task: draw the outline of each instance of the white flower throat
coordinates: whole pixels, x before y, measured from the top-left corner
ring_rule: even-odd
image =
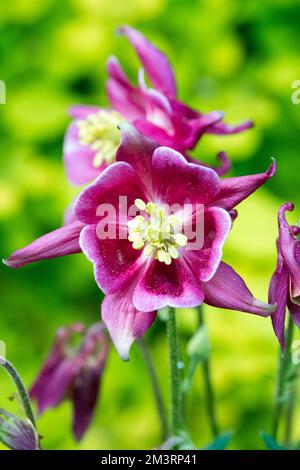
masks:
[[[188,239],[184,234],[177,232],[181,222],[176,215],[168,215],[163,207],[160,207],[156,204],[152,202],[146,203],[140,199],[135,199],[135,206],[142,211],[146,212],[145,217],[139,214],[133,219],[128,222],[129,232],[128,240],[132,243],[133,248],[137,250],[143,249],[146,256],[153,255],[155,259],[170,266],[172,259],[177,259],[179,255],[178,248],[186,245]]]
[[[77,121],[77,125],[79,130],[79,140],[82,145],[90,147],[91,150],[95,151],[95,155],[93,162],[94,167],[99,167],[103,162],[110,163],[114,160],[115,154],[120,142],[120,132],[117,127],[123,120],[122,116],[117,111],[111,111],[102,110],[88,115],[86,119]]]

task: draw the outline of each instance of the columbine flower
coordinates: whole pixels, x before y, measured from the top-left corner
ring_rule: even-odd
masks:
[[[118,61],[115,57],[110,58],[107,65],[109,77],[107,91],[113,110],[87,106],[75,106],[69,111],[74,120],[67,131],[64,147],[64,157],[68,176],[72,183],[80,185],[93,180],[113,161],[120,139],[116,126],[125,120],[133,124],[144,134],[156,140],[162,145],[166,145],[183,153],[193,148],[204,133],[229,134],[240,132],[252,126],[251,122],[247,121],[235,127],[227,125],[222,122],[224,114],[218,111],[202,114],[190,108],[176,99],[176,83],[172,68],[166,56],[147,40],[137,31],[127,26],[119,29],[120,33],[126,35],[136,51],[151,83],[154,88],[148,88],[145,83],[142,69],[140,72],[137,86],[132,85],[123,71]],[[221,167],[215,170],[221,175],[228,170],[229,162],[225,154],[221,152],[218,156],[221,162]]]
[[[80,248],[94,264],[96,281],[106,295],[102,308],[102,317],[122,358],[127,360],[131,343],[143,335],[155,320],[156,310],[166,305],[177,307],[193,307],[203,302],[218,307],[243,311],[268,316],[273,307],[254,299],[241,277],[229,266],[221,262],[222,248],[236,214],[234,208],[269,179],[275,172],[274,162],[266,173],[221,180],[213,169],[190,163],[179,153],[167,147],[159,147],[157,143],[139,133],[133,126],[124,123],[121,127],[122,133],[122,142],[117,154],[117,162],[109,167],[88,187],[80,195],[75,205],[78,228],[84,226],[80,233]],[[64,227],[55,231],[57,247],[53,246],[53,235],[49,234],[13,254],[5,263],[10,266],[17,267],[38,259],[40,253],[45,257],[61,256],[70,239],[75,243],[74,232],[68,235]],[[192,242],[182,230],[183,215],[182,208],[186,203],[195,208],[200,204],[204,223],[203,245],[196,249],[189,249]],[[127,196],[127,207],[133,207],[141,213],[131,216],[119,210],[119,196]],[[102,223],[119,236],[103,238],[98,229]],[[98,208],[108,205],[115,210],[108,218],[100,215]],[[197,212],[193,211],[185,220],[184,226],[194,226]],[[176,213],[170,213],[169,208],[175,204],[180,205]]]
[[[75,324],[71,326],[58,329],[54,345],[42,369],[30,391],[30,396],[37,401],[39,414],[49,408],[57,405],[66,398],[70,398],[73,403],[73,431],[76,439],[80,440],[91,422],[97,401],[100,381],[107,358],[109,343],[101,324],[95,324],[87,332],[82,324]],[[80,336],[81,343],[76,347],[76,335]]]
[[[0,408],[0,441],[10,449],[13,450],[40,450],[39,442],[39,438],[35,429],[33,425],[29,419],[22,419]]]
[[[275,333],[283,349],[285,348],[284,328],[286,313],[286,308],[288,308],[295,323],[300,329],[300,240],[296,237],[300,232],[300,228],[296,226],[290,226],[287,222],[285,216],[285,211],[292,211],[295,206],[291,203],[285,203],[280,208],[278,214],[278,218],[279,236],[277,242],[277,266],[271,280],[269,292],[269,302],[276,304],[276,308],[271,317]]]

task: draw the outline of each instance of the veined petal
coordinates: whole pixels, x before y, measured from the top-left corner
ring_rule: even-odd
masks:
[[[276,164],[274,160],[266,172],[258,174],[246,176],[239,177],[227,178],[221,180],[221,190],[217,195],[214,200],[210,205],[215,206],[219,206],[227,210],[231,210],[232,209],[241,202],[254,192],[260,187],[274,175],[276,170]]]
[[[141,61],[150,80],[155,88],[163,93],[168,97],[175,98],[176,94],[176,83],[172,68],[166,56],[143,36],[141,33],[134,29],[127,26],[124,26],[118,29],[120,33],[125,35],[134,47]]]
[[[278,252],[278,257],[276,269],[271,279],[269,290],[269,304],[276,304],[276,309],[271,316],[273,328],[283,350],[285,347],[285,327],[284,329],[286,314],[286,310],[289,294],[289,273],[280,252]]]
[[[140,250],[135,250],[127,239],[113,238],[99,239],[97,235],[97,229],[96,225],[89,225],[83,229],[80,238],[80,243],[82,250],[87,257],[94,265],[95,280],[104,293],[111,293],[118,290],[130,282],[137,274],[143,263]]]
[[[201,284],[205,294],[205,303],[206,303],[215,307],[241,311],[260,315],[266,317],[270,315],[275,308],[275,306],[264,303],[254,298],[242,278],[229,266],[225,263],[221,262],[214,277],[209,282]]]
[[[102,172],[94,182],[82,191],[75,203],[75,211],[78,219],[87,224],[96,224],[100,221],[102,217],[106,216],[114,220],[116,215],[120,213],[120,197],[125,196],[128,209],[134,204],[135,199],[139,198],[148,201],[144,186],[142,183],[138,173],[130,164],[122,160],[111,165]]]
[[[143,311],[157,310],[166,306],[187,308],[198,306],[203,302],[204,296],[203,291],[190,267],[183,258],[172,261],[171,265],[167,265],[154,259],[150,259],[141,274],[133,293],[133,304],[138,310]]]
[[[150,328],[156,317],[156,312],[153,311],[145,312],[138,311],[133,305],[128,293],[128,288],[106,296],[102,304],[102,319],[108,329],[113,342],[121,358],[125,361],[129,360],[129,352],[133,341],[139,339]]]
[[[216,172],[209,168],[187,162],[185,158],[179,153],[172,149],[165,147],[160,147],[154,151],[152,162],[153,170],[153,181],[156,200],[160,200],[164,203],[170,206],[173,204],[192,204],[194,203],[203,204],[214,199],[218,194],[220,187],[220,181]]]
[[[71,254],[80,253],[81,249],[79,243],[80,232],[84,226],[83,222],[77,221],[66,225],[39,238],[30,244],[23,248],[14,252],[9,258],[3,261],[7,266],[14,268],[18,268],[30,263],[44,259],[59,257]]]
[[[290,274],[291,278],[291,296],[294,303],[299,304],[300,302],[300,240],[296,239],[293,232],[293,228],[289,226],[285,218],[285,211],[291,211],[295,208],[292,203],[286,203],[281,206],[278,213],[279,237],[279,249],[282,255],[287,268]]]
[[[199,281],[207,282],[214,276],[219,265],[222,257],[223,246],[231,229],[232,221],[228,212],[218,207],[213,207],[204,211],[204,218],[202,223],[203,227],[202,229],[203,245],[197,249],[188,249],[189,243],[184,253],[184,257],[187,262]]]

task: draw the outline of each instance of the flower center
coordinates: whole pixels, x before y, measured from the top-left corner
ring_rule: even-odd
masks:
[[[135,199],[135,206],[139,209],[145,212],[145,217],[139,214],[133,219],[128,222],[129,232],[128,240],[132,243],[133,248],[138,250],[143,249],[146,256],[153,255],[155,259],[170,266],[172,259],[177,259],[179,255],[178,248],[186,245],[187,241],[187,237],[183,234],[179,232],[180,221],[176,215],[168,215],[163,207],[160,207],[156,204],[152,202],[146,203],[140,199]]]
[[[117,127],[123,120],[122,116],[117,111],[112,111],[100,110],[100,111],[90,114],[86,119],[77,121],[77,125],[79,130],[79,140],[82,145],[87,146],[96,153],[93,162],[93,166],[97,168],[104,162],[111,163],[115,157],[115,153],[120,143],[120,133]]]

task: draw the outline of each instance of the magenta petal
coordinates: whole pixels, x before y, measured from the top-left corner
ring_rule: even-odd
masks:
[[[106,296],[102,304],[102,319],[108,329],[113,342],[121,358],[125,361],[129,360],[129,352],[133,341],[139,339],[150,328],[156,317],[156,312],[153,311],[145,312],[138,311],[133,305],[128,295],[128,290],[121,290],[113,294]]]
[[[221,262],[215,275],[209,282],[201,284],[205,294],[205,303],[206,303],[215,307],[241,311],[255,314],[267,317],[274,310],[274,306],[265,303],[255,299],[241,277],[229,266],[225,263]]]
[[[93,224],[98,223],[105,214],[107,209],[110,219],[116,220],[115,216],[122,208],[122,200],[119,198],[126,195],[128,208],[134,204],[135,199],[140,198],[147,201],[148,199],[144,188],[139,176],[132,166],[124,161],[120,161],[107,167],[93,183],[83,190],[75,203],[75,210],[77,218],[87,224]]]
[[[30,263],[44,259],[53,258],[81,252],[79,241],[80,232],[84,226],[81,222],[76,221],[51,232],[39,238],[30,244],[23,248],[14,252],[9,258],[3,261],[7,266],[14,268],[18,268]]]
[[[232,224],[231,218],[228,212],[223,209],[216,207],[207,209],[204,213],[203,228],[204,232],[203,236],[204,240],[202,248],[192,250],[186,249],[184,252],[184,257],[199,281],[207,282],[214,276],[222,258],[222,251],[224,243],[230,231]]]
[[[159,145],[158,143],[142,134],[133,126],[127,123],[122,123],[120,126],[122,137],[121,144],[117,152],[116,159],[119,162],[126,162],[132,166],[140,177],[150,194],[152,193],[152,156],[154,151]]]
[[[127,37],[135,49],[141,61],[150,80],[154,86],[156,88],[170,98],[175,98],[176,94],[176,83],[172,68],[166,56],[143,36],[141,33],[134,29],[127,26],[124,26],[118,30]]]
[[[183,259],[177,260],[173,260],[171,264],[167,265],[151,258],[147,264],[133,292],[133,303],[136,308],[141,311],[147,311],[156,310],[168,306],[181,308],[188,307],[194,307],[200,305],[203,301],[204,296],[203,291],[191,269]]]
[[[246,121],[236,126],[226,124],[223,122],[217,122],[207,129],[207,133],[214,134],[236,134],[253,127],[253,122],[249,120]]]
[[[194,203],[203,204],[214,199],[218,193],[220,188],[220,181],[218,175],[212,169],[195,164],[189,163],[186,160],[181,154],[167,147],[161,147],[154,151],[152,163],[153,167],[153,182],[156,200],[157,200],[169,205],[176,204],[192,204]]]
[[[70,116],[74,118],[75,119],[85,119],[91,114],[97,113],[101,108],[99,107],[94,106],[90,105],[75,105],[70,108],[69,111]]]
[[[215,206],[219,206],[227,210],[231,210],[255,191],[260,187],[274,175],[276,170],[276,163],[274,160],[268,169],[265,173],[239,177],[227,178],[221,180],[221,189],[211,205]]]
[[[77,122],[72,122],[69,127],[66,133],[63,147],[64,161],[68,178],[75,185],[81,185],[93,180],[100,174],[107,165],[106,163],[97,168],[92,164],[96,153],[87,146],[81,145],[79,141]]]
[[[276,310],[273,312],[271,317],[274,331],[281,345],[282,349],[286,348],[285,347],[285,333],[284,328],[286,315],[286,311],[287,303],[289,295],[289,274],[285,264],[279,251],[276,269],[272,277],[269,288],[269,304],[276,304]]]
[[[80,244],[83,251],[86,256],[94,265],[95,280],[104,293],[111,293],[116,291],[125,285],[129,283],[131,279],[135,277],[143,262],[140,251],[132,248],[132,244],[126,239],[115,238],[107,238],[101,241],[97,235],[97,229],[96,225],[89,225],[83,229],[80,239]]]
[[[300,329],[300,306],[295,304],[289,299],[288,300],[288,304],[287,304],[289,311],[292,316],[293,320],[299,329]]]
[[[291,277],[291,295],[294,302],[297,303],[300,301],[300,240],[296,239],[294,235],[293,228],[288,225],[285,218],[285,211],[292,211],[294,207],[292,203],[283,204],[279,210],[278,216],[279,232],[279,248]]]

